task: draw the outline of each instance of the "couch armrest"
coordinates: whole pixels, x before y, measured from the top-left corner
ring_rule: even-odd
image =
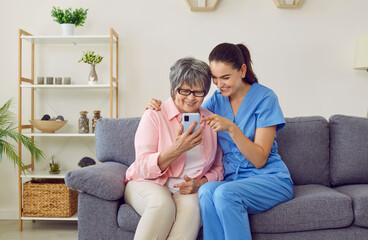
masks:
[[[123,164],[114,162],[107,162],[103,163],[78,169],[67,172],[65,178],[65,182],[68,187],[74,190],[78,190],[103,199],[112,201],[117,200],[123,197],[125,186],[124,182],[126,175],[127,166]]]

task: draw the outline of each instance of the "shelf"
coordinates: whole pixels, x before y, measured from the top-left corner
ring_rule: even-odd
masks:
[[[53,85],[29,84],[21,84],[20,87],[25,88],[63,88],[110,88],[110,84],[99,84],[93,85],[83,84],[79,84],[61,85]],[[113,85],[113,89],[114,88],[117,86]]]
[[[85,134],[79,133],[23,133],[23,135],[30,137],[34,136],[39,137],[93,137],[96,135],[93,133],[83,133]]]
[[[21,38],[35,44],[99,44],[97,43],[109,44],[110,42],[110,36],[108,35],[84,35],[62,36],[24,36],[24,34]],[[114,40],[114,44],[116,42],[115,38]]]
[[[28,172],[21,174],[21,177],[24,178],[33,178],[50,179],[63,179],[65,178],[65,174],[69,171],[60,171],[60,173],[58,174],[51,174],[47,171],[49,170],[36,170],[34,171]]]
[[[78,219],[78,213],[75,213],[74,215],[68,218],[58,218],[54,217],[56,218],[46,217],[21,217],[22,220],[49,220],[66,221],[77,221]]]

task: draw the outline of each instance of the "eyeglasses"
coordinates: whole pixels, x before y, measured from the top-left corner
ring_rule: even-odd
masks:
[[[206,91],[193,91],[186,89],[179,89],[181,88],[177,89],[177,90],[179,94],[184,96],[188,96],[193,93],[194,96],[197,97],[204,97],[206,95]]]

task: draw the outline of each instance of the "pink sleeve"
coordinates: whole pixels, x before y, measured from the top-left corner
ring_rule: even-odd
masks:
[[[223,180],[224,170],[222,160],[223,153],[221,148],[219,144],[217,146],[217,150],[214,162],[210,170],[204,175],[208,180],[209,182],[212,181],[219,181]]]
[[[158,149],[160,120],[157,112],[150,110],[146,110],[142,117],[137,130],[135,137],[135,149],[136,153],[135,166],[137,174],[141,177],[147,179],[155,179],[161,176],[166,173],[167,169],[162,173],[158,165],[158,159],[161,153]]]

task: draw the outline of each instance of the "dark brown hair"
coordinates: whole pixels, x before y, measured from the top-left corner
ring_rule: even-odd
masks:
[[[257,77],[253,71],[252,67],[252,63],[250,53],[248,49],[245,45],[241,44],[221,43],[214,48],[211,52],[209,56],[209,62],[215,61],[228,63],[232,65],[234,69],[240,70],[243,64],[245,64],[247,68],[246,71],[246,76],[242,80],[246,83],[252,84],[256,82],[258,83]]]

